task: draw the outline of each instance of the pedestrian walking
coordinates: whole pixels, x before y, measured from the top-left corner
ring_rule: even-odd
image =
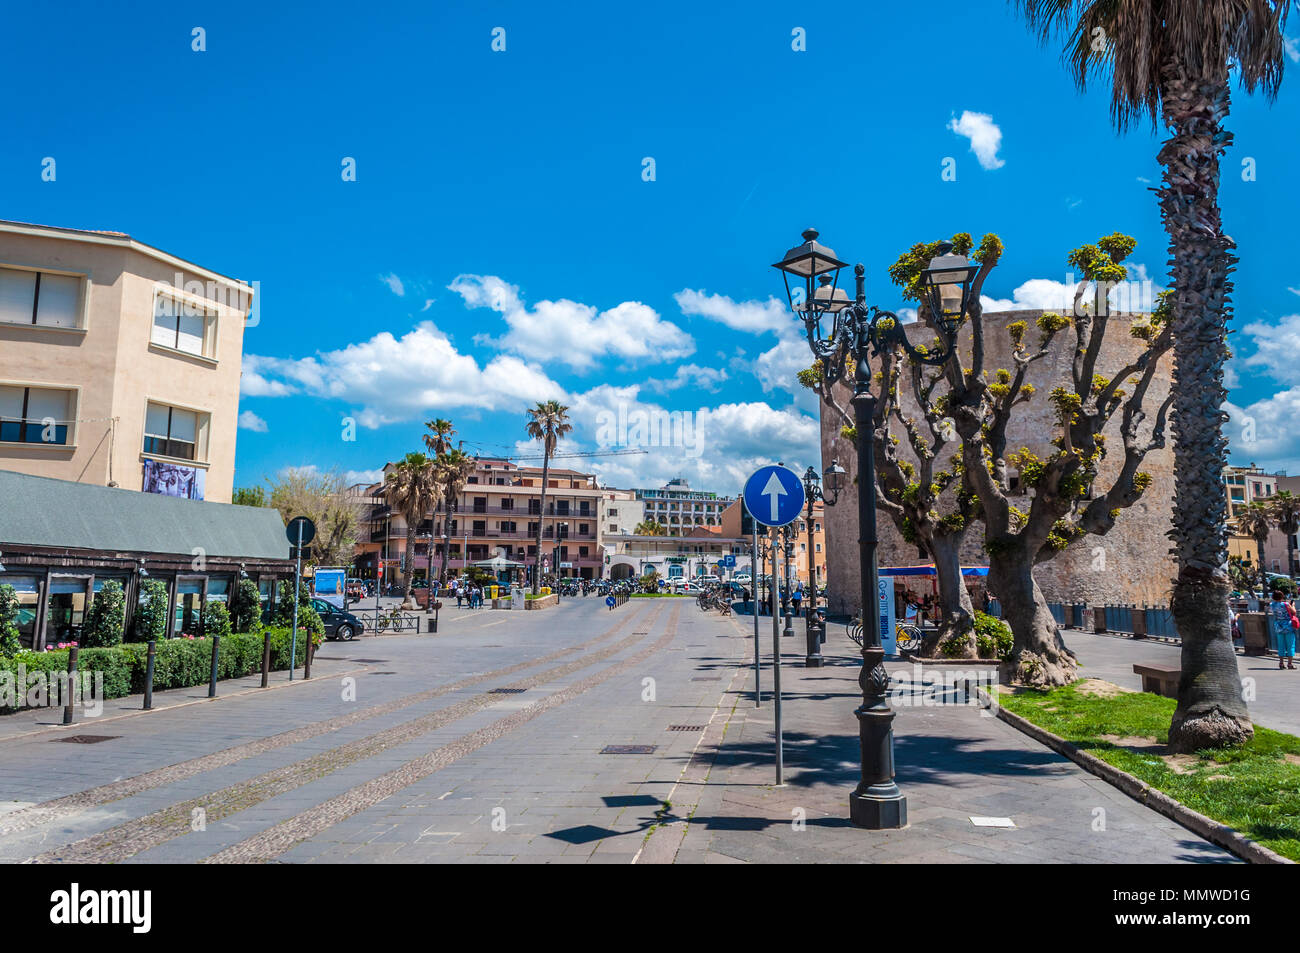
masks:
[[[1269,615],[1279,658],[1279,669],[1294,669],[1293,659],[1296,647],[1296,632],[1300,627],[1300,621],[1291,605],[1283,599],[1283,595],[1278,589],[1271,592],[1272,601],[1269,607]]]
[[[456,579],[453,585],[456,600],[457,608],[462,608],[464,593],[459,579]]]
[[[796,617],[800,614],[803,597],[803,585],[801,580],[791,595],[791,600],[793,604],[793,612]]]

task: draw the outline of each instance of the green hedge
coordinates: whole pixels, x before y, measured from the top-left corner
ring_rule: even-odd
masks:
[[[84,672],[103,672],[104,699],[116,698],[144,691],[147,663],[147,643],[124,643],[115,647],[81,649],[78,658],[78,669]],[[154,681],[155,691],[207,684],[210,674],[212,648],[210,638],[177,637],[158,641],[156,647]],[[218,661],[218,679],[238,678],[260,671],[263,646],[263,632],[230,634],[221,638]],[[17,674],[20,662],[28,674],[36,672],[55,673],[67,670],[68,649],[45,652],[23,651],[12,657],[0,657],[0,678],[6,672]],[[291,629],[269,628],[272,670],[284,670],[289,668]],[[296,666],[305,664],[308,637],[300,630],[297,642]],[[17,709],[0,707],[0,711],[9,712]]]

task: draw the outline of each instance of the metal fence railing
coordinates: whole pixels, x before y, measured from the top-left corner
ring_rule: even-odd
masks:
[[[1141,634],[1148,637],[1179,640],[1170,609],[1166,606],[1128,605],[1115,605],[1091,606],[1084,604],[1048,603],[1048,608],[1056,622],[1063,627],[1094,630],[1097,610],[1101,610],[1105,631],[1131,635]]]

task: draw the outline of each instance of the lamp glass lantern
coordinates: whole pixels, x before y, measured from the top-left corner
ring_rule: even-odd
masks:
[[[939,255],[931,259],[927,268],[922,271],[921,282],[931,311],[942,328],[950,334],[954,333],[964,319],[968,304],[968,296],[971,284],[980,268],[979,264],[972,264],[966,256],[951,253],[951,243],[941,243]]]
[[[834,505],[841,490],[845,488],[846,472],[839,464],[837,460],[833,460],[825,471],[824,480],[825,489],[830,492],[831,498],[825,502],[829,505]]]
[[[813,310],[817,306],[815,284],[819,276],[826,275],[832,278],[832,287],[825,300],[830,303],[835,290],[834,286],[839,270],[848,264],[837,258],[833,250],[817,241],[820,232],[810,227],[802,233],[804,243],[789,250],[780,262],[772,265],[783,273],[789,303],[795,312]],[[804,284],[804,298],[801,307],[795,306],[791,278]]]

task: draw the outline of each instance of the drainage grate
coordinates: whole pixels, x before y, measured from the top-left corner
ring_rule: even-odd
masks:
[[[718,676],[710,676],[706,677],[694,677],[690,680],[696,682],[713,681],[720,681],[722,677]]]
[[[394,675],[399,674],[395,671],[376,671],[368,674],[381,676]]]
[[[667,730],[670,731],[678,731],[687,732],[702,731],[707,726],[703,725],[670,725]]]
[[[602,754],[653,754],[656,750],[658,745],[608,745],[599,752]]]
[[[82,735],[74,735],[60,738],[52,739],[53,741],[70,743],[93,744],[114,740],[121,736],[99,735],[84,734]]]
[[[522,688],[496,688],[489,691],[489,693],[496,694],[516,694],[525,692],[528,689]]]

